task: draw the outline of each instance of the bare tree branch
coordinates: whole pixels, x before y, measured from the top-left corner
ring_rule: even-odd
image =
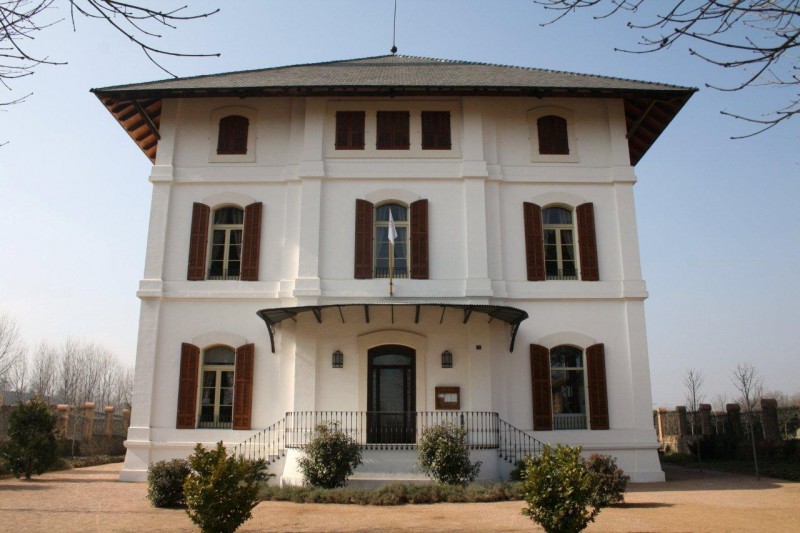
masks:
[[[738,139],[754,136],[800,114],[800,2],[793,0],[535,0],[535,3],[555,12],[555,17],[545,24],[551,24],[580,9],[595,9],[601,12],[594,18],[605,18],[618,15],[628,17],[627,26],[631,29],[643,31],[636,49],[615,49],[632,53],[649,53],[669,49],[678,41],[687,41],[697,46],[688,48],[690,54],[706,62],[724,69],[738,69],[742,74],[740,81],[730,86],[706,85],[711,88],[724,91],[737,91],[760,86],[790,90],[788,102],[776,109],[766,111],[759,117],[748,117],[734,112],[722,111],[724,115],[743,120],[759,126],[753,133],[732,137]]]
[[[751,443],[756,476],[760,481],[760,475],[758,466],[757,451],[755,442],[753,412],[763,387],[763,380],[756,368],[748,363],[738,364],[736,368],[732,373],[732,381],[734,385],[740,393],[739,403],[744,409],[747,416],[747,422],[751,439]]]

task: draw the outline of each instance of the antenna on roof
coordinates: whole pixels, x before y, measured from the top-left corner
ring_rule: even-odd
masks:
[[[396,39],[396,26],[397,4],[397,0],[394,0],[394,7],[393,30],[393,44],[391,49],[390,52],[394,55],[396,54],[398,49],[397,48],[395,43]]]

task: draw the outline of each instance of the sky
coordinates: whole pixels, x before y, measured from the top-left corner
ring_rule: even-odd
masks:
[[[400,54],[543,68],[655,81],[700,88],[638,165],[635,191],[643,273],[650,295],[646,305],[653,406],[672,406],[685,402],[684,375],[689,368],[704,372],[707,401],[719,394],[735,397],[730,373],[738,363],[751,362],[763,375],[765,388],[792,394],[800,391],[800,138],[800,117],[747,140],[729,139],[752,131],[752,126],[719,114],[723,110],[754,115],[777,107],[788,95],[768,86],[741,92],[720,92],[705,85],[732,85],[737,75],[694,59],[682,45],[658,54],[626,54],[614,48],[634,48],[640,33],[626,28],[624,18],[593,20],[591,12],[572,14],[556,24],[540,26],[552,16],[529,0],[398,0],[397,43]],[[135,295],[143,270],[150,201],[149,161],[88,89],[169,77],[125,39],[98,21],[77,18],[74,32],[63,0],[46,17],[68,19],[39,33],[31,50],[68,65],[39,67],[35,74],[0,90],[0,102],[34,92],[24,103],[0,108],[0,167],[0,311],[13,317],[30,346],[45,340],[58,345],[70,336],[100,341],[131,366],[135,357],[139,304]],[[204,1],[190,2],[194,10],[222,8],[218,14],[162,32],[157,44],[174,51],[220,53],[219,58],[166,58],[163,63],[178,77],[388,54],[392,42],[392,0]],[[184,5],[167,0],[159,5]]]

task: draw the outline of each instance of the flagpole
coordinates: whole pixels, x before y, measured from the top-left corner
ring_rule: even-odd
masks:
[[[390,281],[389,288],[389,292],[390,296],[393,296],[393,281],[394,259],[394,243],[390,243],[389,266],[389,277]]]

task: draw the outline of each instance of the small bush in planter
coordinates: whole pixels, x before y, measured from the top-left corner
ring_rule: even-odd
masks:
[[[418,462],[423,472],[432,477],[438,484],[464,485],[475,480],[480,470],[482,462],[471,463],[469,451],[466,440],[466,431],[462,428],[449,424],[441,424],[426,429],[423,431],[418,448]]]
[[[203,533],[231,533],[252,516],[252,510],[258,502],[259,483],[267,478],[265,460],[252,461],[233,455],[229,456],[220,441],[214,450],[207,450],[198,443],[188,461],[192,470],[186,479],[183,486],[187,507],[187,514]]]
[[[183,485],[191,470],[189,463],[186,459],[174,459],[170,461],[159,461],[150,466],[147,477],[148,487],[147,497],[155,507],[180,507],[186,505],[183,489]]]
[[[346,434],[339,428],[338,423],[321,423],[316,425],[308,445],[303,449],[304,455],[298,462],[299,467],[304,476],[305,481],[315,487],[330,489],[345,486],[348,479],[362,462],[362,456],[360,448],[354,439]]]
[[[607,507],[610,505],[624,502],[624,494],[629,480],[629,476],[625,475],[622,469],[618,467],[613,457],[606,455],[593,454],[587,459],[583,459],[583,463],[590,472],[594,474],[598,481],[596,495],[594,502],[595,507]]]
[[[545,444],[541,456],[534,458],[526,457],[526,468],[523,483],[525,499],[529,506],[521,512],[544,528],[547,532],[569,533],[583,531],[601,510],[594,505],[599,480],[584,464],[580,456],[582,448],[559,445],[554,449]]]

